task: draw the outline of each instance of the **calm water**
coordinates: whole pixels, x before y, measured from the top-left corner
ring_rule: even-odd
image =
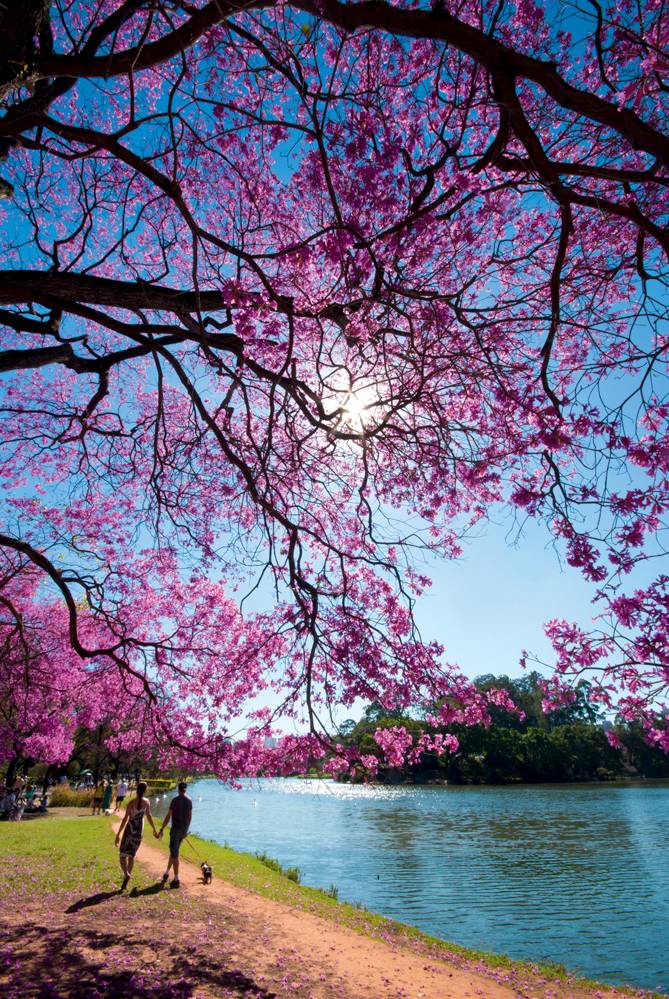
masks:
[[[304,883],[326,888],[336,883],[341,900],[361,902],[369,909],[411,924],[450,941],[519,958],[564,962],[572,971],[615,983],[625,982],[669,992],[669,785],[632,787],[596,785],[496,788],[352,787],[328,782],[291,779],[246,782],[242,791],[229,790],[210,780],[193,784],[189,790],[194,802],[193,832],[243,851],[265,851],[286,866],[299,866]]]

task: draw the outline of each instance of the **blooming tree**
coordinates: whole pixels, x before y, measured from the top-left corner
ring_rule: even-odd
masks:
[[[0,639],[2,650],[0,658],[0,760],[17,761],[27,758],[36,758],[50,763],[66,761],[72,750],[77,701],[78,658],[54,621],[63,619],[61,607],[42,601],[33,601],[36,580],[30,586],[26,577],[20,577],[9,587],[6,576],[0,601]],[[33,613],[28,618],[25,613],[27,603]]]
[[[41,599],[60,602],[85,685],[112,674],[124,694],[123,709],[168,757],[214,767],[223,774],[298,767],[326,751],[332,707],[362,698],[395,707],[429,701],[436,723],[485,721],[487,700],[415,630],[411,608],[427,581],[418,570],[422,550],[456,558],[463,533],[500,503],[523,517],[540,518],[591,584],[601,608],[598,630],[587,633],[562,620],[547,625],[558,657],[546,704],[567,699],[570,679],[594,670],[600,700],[645,723],[650,738],[669,748],[662,703],[669,678],[667,577],[637,582],[635,572],[663,554],[669,460],[666,308],[669,139],[666,135],[669,15],[660,3],[507,0],[360,0],[212,0],[28,0],[0,15],[3,54],[0,156],[4,269],[0,273],[4,550],[15,571],[39,579]],[[262,739],[278,718],[307,720],[309,734],[290,736],[272,753]],[[394,762],[414,751],[400,726],[379,744]],[[253,720],[244,740],[234,738],[238,718]],[[251,613],[256,589],[273,610]],[[335,767],[352,763],[342,749]]]

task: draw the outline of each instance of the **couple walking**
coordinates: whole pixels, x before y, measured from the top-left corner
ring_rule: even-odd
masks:
[[[173,872],[173,879],[170,884],[174,888],[179,888],[179,850],[182,842],[188,833],[192,815],[192,800],[186,795],[187,783],[181,782],[178,786],[178,796],[173,799],[159,831],[156,828],[151,811],[149,799],[144,797],[147,786],[145,782],[138,782],[136,796],[128,803],[122,822],[115,839],[116,847],[120,841],[119,858],[124,877],[121,890],[126,888],[133,868],[135,856],[141,842],[145,816],[151,826],[156,838],[161,838],[166,825],[171,822],[169,859],[166,871],[161,878],[164,885],[168,880],[171,868]]]

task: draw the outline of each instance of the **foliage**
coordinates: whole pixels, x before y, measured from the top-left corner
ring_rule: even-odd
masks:
[[[255,855],[259,861],[271,870],[281,873],[282,869],[281,865],[278,860],[267,855],[265,851],[255,853]]]
[[[303,0],[176,4],[155,0],[33,1],[0,9],[0,188],[4,270],[0,271],[0,454],[5,526],[0,535],[0,631],[3,665],[0,759],[64,760],[76,725],[104,726],[111,753],[150,751],[158,763],[223,775],[302,771],[326,755],[335,774],[368,764],[349,741],[329,739],[331,708],[376,700],[388,717],[431,703],[433,735],[419,746],[402,724],[379,726],[385,763],[395,767],[456,750],[448,725],[483,725],[510,700],[503,690],[477,688],[413,627],[413,603],[428,583],[419,570],[423,552],[457,558],[467,532],[501,504],[512,517],[540,519],[564,557],[591,582],[598,613],[591,631],[555,617],[545,626],[557,659],[542,705],[564,710],[584,672],[591,677],[589,700],[639,725],[651,743],[669,750],[665,701],[669,660],[668,576],[634,572],[663,551],[669,458],[665,315],[668,241],[667,7],[649,0],[544,7],[535,0],[438,2]],[[242,598],[259,588],[272,608],[253,612]],[[496,750],[502,767],[514,753],[514,736],[505,734]],[[291,736],[266,744],[282,721]]]
[[[628,725],[626,726],[618,726],[615,730],[625,756],[634,770],[646,777],[669,778],[669,758],[655,746],[649,745],[644,735],[643,729],[638,725]]]
[[[300,873],[299,868],[295,867],[284,868],[277,859],[271,857],[264,851],[255,854],[258,860],[269,869],[283,876],[296,884],[300,884]]]
[[[513,699],[513,711],[496,706],[490,708],[492,722],[486,726],[451,725],[445,731],[457,740],[457,751],[446,757],[415,749],[441,732],[425,722],[393,713],[386,718],[377,705],[368,706],[360,721],[349,730],[347,737],[367,764],[366,770],[357,771],[357,779],[366,779],[370,773],[384,780],[445,780],[458,784],[576,781],[606,779],[621,775],[669,776],[669,760],[663,752],[647,743],[640,727],[621,724],[615,727],[613,741],[610,730],[604,728],[596,706],[590,702],[588,685],[582,683],[575,689],[575,699],[555,712],[545,713],[540,705],[543,695],[542,679],[538,673],[531,673],[518,680],[486,675],[475,680],[475,686],[487,690],[505,688]],[[384,732],[399,727],[411,736],[410,765],[387,766],[387,757],[382,748]]]
[[[77,789],[64,785],[59,784],[52,788],[49,794],[49,805],[52,807],[91,807],[94,794],[94,788],[84,789],[86,788]]]

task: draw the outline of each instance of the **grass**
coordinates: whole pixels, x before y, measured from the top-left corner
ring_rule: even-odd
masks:
[[[93,799],[94,788],[73,788],[67,785],[57,785],[49,790],[49,807],[66,807],[91,808]],[[148,786],[146,796],[151,797],[168,792],[168,787],[160,788]],[[102,787],[98,793],[102,797]],[[127,797],[126,804],[131,798]]]
[[[79,820],[51,816],[18,823],[1,823],[0,832],[0,894],[4,897],[22,893],[37,894],[57,892],[82,893],[98,890],[101,885],[111,886],[118,881],[119,864],[109,832],[109,820],[103,817],[87,817]]]
[[[70,816],[51,815],[17,823],[7,822],[0,823],[0,905],[14,898],[21,902],[30,897],[59,896],[75,900],[103,892],[115,892],[121,883],[122,875],[108,817],[74,813]],[[169,901],[172,906],[180,900],[169,892]],[[158,895],[153,904],[167,899],[166,895]]]
[[[284,869],[278,860],[269,856],[264,852],[256,852],[255,855],[260,862],[270,869],[284,876],[290,881],[299,884],[301,879],[300,872],[298,867],[290,867]]]
[[[2,999],[142,999],[189,999],[207,995],[228,999],[275,994],[275,988],[263,988],[253,954],[247,954],[245,930],[232,919],[220,920],[215,903],[176,891],[166,891],[138,865],[133,891],[119,893],[121,874],[108,818],[80,814],[70,808],[71,816],[58,815],[14,823],[0,823],[0,991]],[[307,985],[291,992],[292,999],[307,999]],[[301,970],[291,966],[289,973],[297,979]]]

